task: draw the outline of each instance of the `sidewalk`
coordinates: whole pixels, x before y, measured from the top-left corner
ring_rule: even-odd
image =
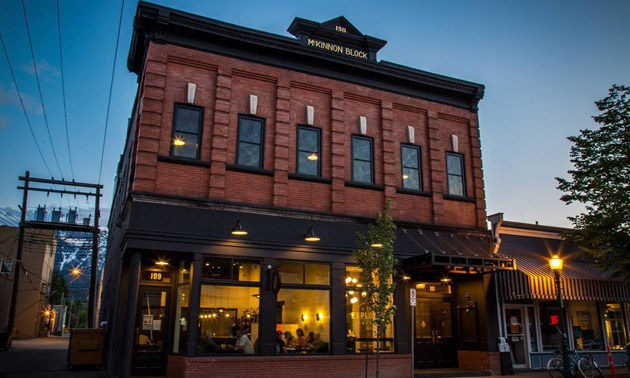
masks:
[[[100,370],[67,370],[67,358],[69,339],[68,337],[60,337],[52,336],[47,338],[27,339],[23,339],[13,340],[11,348],[7,351],[0,351],[0,377],[5,378],[107,378],[106,374]]]

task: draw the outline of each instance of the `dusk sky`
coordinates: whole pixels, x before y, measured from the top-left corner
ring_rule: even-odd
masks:
[[[570,168],[568,136],[578,134],[580,129],[598,127],[591,117],[598,113],[593,101],[606,97],[611,84],[630,85],[630,2],[623,0],[601,1],[562,0],[494,1],[238,1],[162,1],[155,3],[229,23],[290,37],[286,30],[295,16],[321,22],[343,15],[362,33],[389,41],[378,54],[378,59],[486,85],[485,95],[478,105],[488,214],[503,212],[508,220],[568,227],[572,224],[565,218],[581,211],[581,206],[567,206],[561,201],[555,177],[565,176]],[[22,199],[18,178],[28,170],[36,177],[51,177],[94,183],[98,182],[110,84],[121,6],[121,1],[79,1],[59,0],[69,139],[68,147],[64,114],[56,3],[52,0],[24,0],[49,128],[60,169],[53,156],[35,75],[21,0],[3,0],[0,9],[0,29],[27,112],[50,174],[38,152],[19,101],[4,53],[0,53],[0,208],[16,208]],[[122,152],[137,86],[136,75],[128,73],[126,65],[137,1],[125,1],[101,179],[104,186],[103,209],[111,206],[117,163]],[[94,200],[43,195],[30,200],[29,205],[46,204],[48,208],[78,206],[85,217]],[[72,176],[68,152],[72,156]]]

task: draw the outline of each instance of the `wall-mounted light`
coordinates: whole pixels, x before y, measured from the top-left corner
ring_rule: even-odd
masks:
[[[318,159],[318,155],[314,152],[312,152],[307,158],[308,160],[317,161]]]
[[[324,316],[323,313],[316,313],[316,319],[318,322],[322,320],[323,320]]]
[[[317,236],[314,232],[313,228],[311,227],[309,227],[309,229],[307,233],[302,236],[304,236],[304,240],[310,242],[315,242],[320,241],[320,237]]]
[[[376,248],[383,248],[384,246],[384,244],[379,242],[373,242],[371,245],[371,247]]]
[[[411,278],[410,276],[404,275],[402,277],[403,280],[410,280]]]
[[[168,262],[164,261],[158,261],[154,264],[162,266],[168,265]]]
[[[308,320],[308,315],[306,314],[301,314],[301,319],[304,323],[305,322]]]
[[[441,281],[443,283],[449,283],[451,282],[451,278],[448,278],[444,277],[446,278],[441,278],[440,282]]]
[[[238,220],[235,227],[233,227],[231,232],[233,236],[234,235],[247,235],[248,233],[242,226],[242,224],[240,220]]]

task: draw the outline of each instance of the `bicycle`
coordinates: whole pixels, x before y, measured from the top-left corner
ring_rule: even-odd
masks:
[[[589,353],[589,358],[582,357],[577,351],[571,350],[569,351],[570,363],[569,367],[572,377],[593,378],[595,369],[596,367],[602,377],[603,376],[596,362]],[[564,369],[562,356],[560,351],[556,351],[553,358],[550,359],[547,364],[547,370],[552,378],[563,378],[563,373]]]

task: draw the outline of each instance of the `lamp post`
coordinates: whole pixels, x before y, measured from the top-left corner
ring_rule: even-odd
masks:
[[[554,273],[559,307],[560,305],[561,344],[561,348],[563,363],[562,373],[564,378],[571,378],[572,376],[570,365],[571,364],[568,351],[567,329],[565,308],[562,296],[560,280],[560,271],[562,270],[563,262],[557,255],[554,255],[550,261],[550,267]]]

